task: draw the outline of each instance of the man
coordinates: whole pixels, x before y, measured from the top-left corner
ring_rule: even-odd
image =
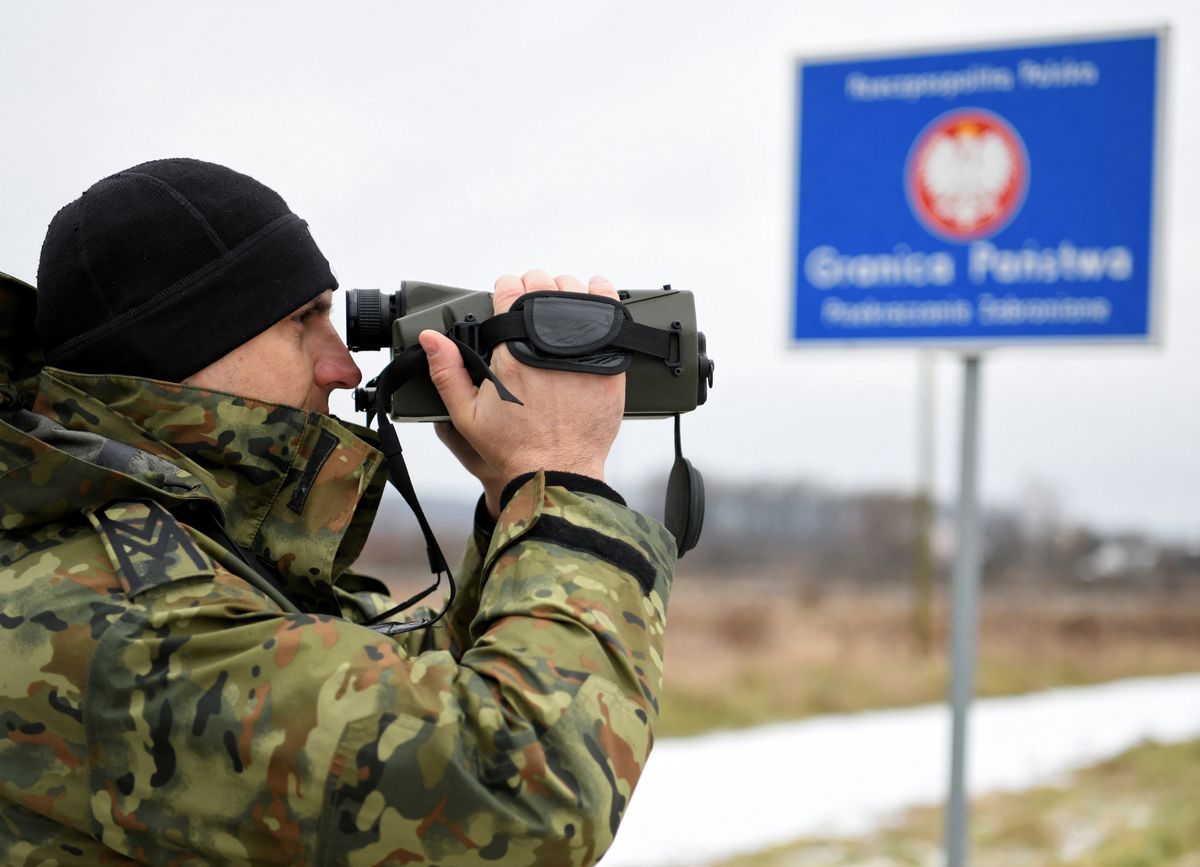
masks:
[[[443,438],[485,485],[455,605],[434,627],[392,638],[362,624],[391,605],[378,582],[352,572],[386,480],[371,432],[327,416],[329,393],[358,384],[360,374],[328,319],[335,279],[303,223],[274,192],[247,176],[193,159],[149,162],[104,179],[54,217],[43,248],[37,294],[11,277],[0,281],[0,656],[0,853],[5,863],[580,864],[596,861],[609,845],[649,752],[659,693],[665,608],[674,564],[674,543],[661,525],[628,509],[603,480],[604,461],[622,416],[624,379],[526,368],[500,347],[492,365],[525,406],[502,402],[490,384],[475,389],[452,342],[430,331],[420,337],[454,426]],[[555,288],[614,295],[611,284],[533,272],[496,281],[495,308],[503,312],[524,291]]]

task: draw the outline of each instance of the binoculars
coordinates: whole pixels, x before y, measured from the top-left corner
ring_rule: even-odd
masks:
[[[620,291],[619,304],[595,295],[584,298],[574,293],[534,293],[517,300],[506,329],[488,326],[493,321],[492,293],[414,281],[403,281],[399,292],[387,293],[374,289],[349,289],[347,296],[347,343],[350,351],[390,349],[393,358],[418,345],[418,333],[429,328],[451,336],[487,361],[499,336],[519,360],[538,366],[598,373],[626,373],[625,417],[660,418],[687,412],[704,403],[713,380],[714,362],[708,357],[705,336],[697,330],[693,294],[666,286],[659,290]],[[449,418],[428,376],[413,376],[398,384],[398,388],[384,400],[393,421],[435,421]],[[356,407],[364,411],[377,399],[368,388],[356,392]],[[625,331],[645,339],[640,343],[619,340]],[[517,337],[509,336],[519,331],[522,319],[526,330]]]
[[[494,315],[492,293],[406,280],[397,293],[386,293],[373,289],[349,289],[347,296],[347,344],[351,351],[390,349],[392,359],[377,378],[355,392],[356,409],[378,419],[385,456],[394,467],[391,478],[415,512],[431,550],[431,569],[438,574],[446,565],[416,500],[394,431],[384,420],[385,415],[395,421],[448,421],[448,413],[429,376],[426,358],[417,337],[428,328],[453,338],[475,383],[491,380],[502,398],[520,404],[519,396],[511,394],[489,368],[493,348],[503,343],[518,361],[534,367],[607,375],[626,373],[625,418],[675,418],[675,460],[667,483],[664,523],[676,538],[679,557],[696,545],[703,525],[704,487],[701,474],[682,454],[679,416],[706,402],[715,364],[708,356],[705,335],[697,330],[693,294],[663,286],[660,290],[620,292],[618,299],[582,293],[546,291],[528,293],[515,300],[509,312]]]

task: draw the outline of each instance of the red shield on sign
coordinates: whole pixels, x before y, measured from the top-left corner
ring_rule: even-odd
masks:
[[[1029,162],[1024,143],[1012,125],[995,113],[977,108],[965,108],[949,112],[935,119],[918,135],[910,151],[906,168],[906,187],[910,207],[929,231],[948,240],[965,241],[991,236],[1007,225],[1023,204],[1029,180]]]

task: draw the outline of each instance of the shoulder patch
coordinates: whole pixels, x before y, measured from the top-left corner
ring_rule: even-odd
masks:
[[[186,531],[166,509],[152,501],[116,501],[89,513],[89,519],[97,530],[127,592],[131,598],[157,586],[187,578],[202,577],[212,578],[215,574],[213,562],[196,546]]]

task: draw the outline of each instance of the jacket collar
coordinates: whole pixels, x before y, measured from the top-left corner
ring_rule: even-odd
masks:
[[[276,570],[287,589],[317,606],[314,610],[329,610],[333,583],[361,552],[386,480],[381,453],[373,447],[374,435],[369,430],[317,413],[178,384],[132,377],[80,374],[47,367],[42,372],[33,410],[71,429],[94,433],[161,457],[198,480],[198,490],[220,508],[226,530],[239,545]]]

